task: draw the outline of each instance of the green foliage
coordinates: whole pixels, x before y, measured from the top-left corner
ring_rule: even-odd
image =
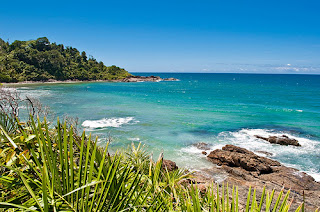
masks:
[[[136,146],[132,144],[131,148],[124,152],[118,152],[113,155],[108,154],[108,146],[100,149],[97,145],[97,139],[93,140],[84,133],[80,136],[75,134],[72,126],[68,127],[66,123],[62,123],[58,120],[56,127],[51,129],[47,126],[47,121],[34,120],[32,116],[30,121],[22,126],[18,121],[18,128],[12,132],[7,132],[4,127],[0,126],[0,163],[1,167],[0,174],[0,211],[56,211],[182,211],[239,212],[238,189],[234,187],[229,192],[229,186],[222,184],[222,186],[212,184],[205,192],[199,190],[196,184],[183,185],[182,181],[189,177],[190,173],[180,169],[169,172],[162,166],[163,158],[162,153],[157,161],[153,162],[141,145]],[[252,193],[250,188],[248,194],[247,203],[243,206],[247,212],[266,211],[276,211],[285,212],[289,211],[292,201],[289,201],[289,190],[285,195],[283,190],[275,198],[275,191],[269,192],[264,188],[261,197],[257,198],[255,188]],[[303,203],[296,211],[304,210]]]
[[[121,79],[131,75],[125,70],[114,65],[109,67],[106,66],[101,62],[96,61],[92,56],[88,59],[85,52],[80,53],[76,48],[70,47],[65,47],[61,44],[51,43],[45,36],[36,40],[26,41],[19,41],[17,40],[10,44],[0,39],[0,82],[40,81],[57,80],[106,80]]]

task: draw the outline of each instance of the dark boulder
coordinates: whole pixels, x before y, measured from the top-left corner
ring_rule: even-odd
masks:
[[[227,172],[233,176],[243,181],[248,182],[254,182],[257,184],[272,183],[270,184],[276,185],[283,186],[287,188],[291,188],[295,190],[315,190],[320,191],[320,184],[315,181],[314,178],[305,173],[293,168],[287,167],[282,165],[278,162],[264,157],[259,156],[248,150],[243,148],[232,145],[227,145],[220,149],[212,151],[207,157],[210,161],[218,165]]]
[[[288,146],[289,145],[297,146],[301,146],[297,140],[292,138],[289,138],[289,137],[285,135],[279,136],[269,136],[268,138],[257,135],[255,135],[255,137],[269,142],[275,144],[284,145]]]
[[[280,163],[276,161],[271,160],[267,158],[259,156],[250,151],[243,148],[232,145],[227,145],[222,148],[222,150],[218,149],[211,152],[207,157],[209,160],[218,165],[225,165],[231,167],[240,167],[248,171],[255,171],[261,174],[271,173],[272,171],[272,166],[280,166]]]
[[[167,169],[169,171],[173,171],[178,169],[178,167],[175,162],[174,162],[170,160],[165,160],[164,158],[162,165],[162,169],[165,169],[163,170]]]

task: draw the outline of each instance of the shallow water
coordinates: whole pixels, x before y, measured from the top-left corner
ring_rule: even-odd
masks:
[[[234,144],[255,151],[263,150],[274,154],[270,157],[286,165],[297,168],[313,175],[316,179],[320,181],[320,75],[273,75],[251,74],[154,74],[163,77],[174,77],[181,80],[173,82],[113,83],[96,82],[92,83],[58,84],[35,85],[18,88],[22,93],[38,97],[46,104],[59,116],[66,114],[78,117],[84,129],[99,136],[100,145],[104,145],[109,132],[113,138],[111,148],[127,147],[131,142],[141,142],[156,156],[163,150],[165,158],[174,160],[180,166],[192,169],[200,169],[204,167],[212,166],[198,150],[190,145],[197,142],[205,142],[210,144],[213,149],[220,148],[226,144]],[[290,147],[271,144],[255,138],[254,135],[276,135],[284,134],[290,137],[295,138],[301,143],[302,147]]]

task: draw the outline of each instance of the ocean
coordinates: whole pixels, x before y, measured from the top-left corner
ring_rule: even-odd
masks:
[[[259,150],[273,153],[269,157],[278,161],[287,166],[294,167],[311,175],[320,182],[320,75],[282,75],[260,74],[212,74],[170,73],[133,73],[137,75],[152,75],[178,78],[180,81],[127,83],[96,82],[80,83],[28,85],[17,89],[23,94],[39,98],[44,105],[48,105],[57,116],[62,117],[66,115],[79,118],[80,127],[87,132],[99,137],[99,145],[105,146],[109,135],[112,139],[110,146],[111,151],[121,148],[127,148],[132,142],[144,144],[146,149],[156,159],[159,153],[164,152],[164,158],[175,161],[179,167],[183,167],[192,170],[199,170],[213,166],[197,148],[191,145],[200,142],[204,142],[209,144],[212,150],[231,144],[246,148],[259,154]],[[255,135],[265,136],[274,135],[286,135],[299,141],[302,147],[276,145],[256,138]]]

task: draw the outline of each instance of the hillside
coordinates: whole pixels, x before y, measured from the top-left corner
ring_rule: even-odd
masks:
[[[11,82],[34,81],[62,80],[113,80],[122,79],[128,76],[132,76],[126,70],[113,65],[111,66],[105,66],[103,62],[99,62],[91,56],[88,57],[85,51],[80,52],[75,48],[67,46],[66,48],[63,44],[50,43],[46,36],[35,40],[25,41],[19,41],[17,40],[10,44],[0,38],[0,82]]]

